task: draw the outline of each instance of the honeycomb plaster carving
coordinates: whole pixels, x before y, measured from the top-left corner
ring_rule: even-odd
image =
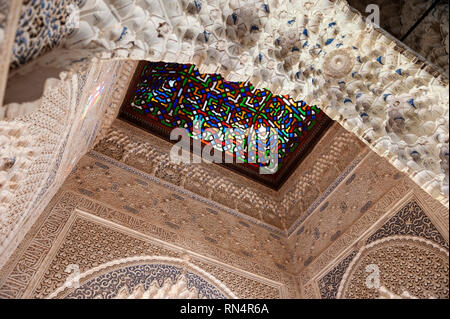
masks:
[[[26,167],[22,167],[17,173],[21,175],[21,179],[18,187],[14,188],[8,195],[8,200],[1,203],[1,210],[7,213],[3,214],[0,227],[1,233],[1,250],[3,254],[6,248],[14,238],[21,224],[28,216],[34,197],[44,186],[46,179],[54,168],[54,163],[60,150],[63,138],[63,135],[69,115],[68,105],[67,100],[70,100],[71,81],[61,81],[61,86],[55,88],[51,87],[46,91],[41,99],[41,104],[37,111],[22,117],[18,117],[14,122],[4,120],[0,122],[0,127],[5,130],[12,125],[18,126],[19,130],[16,136],[17,140],[23,140],[34,141],[35,150],[35,154],[28,159],[30,163]],[[22,152],[22,148],[11,148],[8,153],[12,159]],[[24,125],[28,130],[19,131]],[[5,134],[3,138],[8,137]]]
[[[321,106],[326,113],[371,146],[380,155],[388,158],[394,166],[408,175],[436,199],[448,207],[448,175],[443,167],[449,154],[445,150],[448,145],[448,81],[442,77],[435,77],[435,72],[413,54],[363,21],[359,13],[352,12],[346,2],[322,0],[314,3],[307,1],[200,1],[126,1],[112,2],[100,0],[95,2],[87,1],[81,6],[80,27],[70,34],[63,45],[65,49],[84,50],[86,57],[95,54],[104,58],[126,58],[196,64],[201,72],[220,72],[228,80],[239,81],[250,80],[257,88],[267,87],[276,94],[284,93]]]
[[[182,277],[174,283],[168,278],[166,279],[161,287],[155,282],[152,283],[149,288],[145,289],[143,285],[136,286],[132,289],[130,289],[125,285],[113,299],[207,299],[202,297],[199,298],[199,292],[197,288],[193,287],[189,288],[185,277]]]
[[[201,72],[220,72],[229,80],[251,80],[256,87],[267,87],[275,93],[286,93],[312,104],[319,104],[328,115],[371,146],[380,155],[388,158],[395,167],[404,172],[435,198],[448,207],[448,175],[445,169],[448,158],[448,80],[438,76],[425,63],[365,22],[358,13],[353,12],[345,1],[274,1],[204,1],[200,0],[184,1],[98,1],[73,2],[81,8],[79,26],[68,33],[61,48],[67,54],[87,59],[95,55],[105,58],[128,58],[196,64]],[[67,14],[69,2],[59,1],[62,23]]]
[[[448,22],[449,20],[448,15],[449,5],[444,0],[435,7],[404,41],[405,44],[413,50],[441,69],[440,71],[448,78],[449,72]],[[394,1],[386,0],[348,0],[349,5],[353,8],[359,11],[362,15],[367,16],[373,12],[369,5],[377,5],[380,12],[380,16],[379,23],[383,29],[398,39],[402,39],[413,25],[433,4],[433,0],[398,0]]]
[[[0,108],[3,103],[4,93],[6,86],[9,68],[9,62],[11,58],[12,54],[12,49],[16,30],[17,20],[18,22],[21,6],[21,0],[14,1],[2,0],[0,2],[0,74]]]
[[[256,51],[264,51],[259,47],[263,34],[258,39],[258,44],[239,55],[238,64],[226,77],[230,79],[242,80],[250,78],[258,86],[266,86],[276,92],[280,87],[295,96],[301,93],[294,88],[300,88],[307,92],[308,102],[317,103],[320,97],[327,95],[327,103],[323,105],[325,112],[361,137],[369,140],[380,154],[390,158],[395,166],[404,170],[437,199],[448,206],[448,173],[445,169],[448,158],[448,85],[432,75],[409,58],[393,49],[395,45],[375,31],[359,22],[360,31],[351,30],[349,22],[351,14],[343,3],[339,1],[327,10],[328,1],[320,1],[313,5],[305,2],[295,3],[303,9],[314,10],[308,22],[308,36],[320,42],[318,34],[330,25],[320,12],[328,12],[340,22],[330,28],[343,24],[342,29],[351,31],[340,46],[329,51],[311,50],[302,50],[299,61],[313,61],[314,66],[326,67],[320,72],[321,68],[302,68],[299,77],[305,81],[295,84],[291,76],[293,71],[284,71],[284,63],[276,62],[272,55],[277,49],[260,55]],[[131,33],[132,27],[145,25],[122,19],[132,26],[126,29],[122,28],[117,41],[103,47],[88,37],[85,44],[78,46],[84,53],[89,45],[96,50],[114,50],[102,57],[126,58],[131,56],[152,60],[164,60],[178,62],[194,62],[205,71],[214,72],[218,70],[217,64],[209,63],[203,51],[211,49],[210,56],[223,47],[223,42],[215,48],[208,44],[208,32],[216,36],[218,31],[203,21],[221,21],[221,16],[205,3],[196,14],[191,4],[189,18],[198,22],[191,28],[201,30],[195,40],[184,42],[189,36],[182,38],[182,50],[177,51],[178,37],[172,27],[184,19],[176,17],[176,2],[168,2],[163,6],[166,10],[157,27],[148,27],[147,36],[154,36],[155,49],[146,51],[131,43],[124,41]],[[337,66],[325,63],[326,54],[339,50]],[[282,13],[280,8],[269,4],[269,18],[264,24],[265,31],[271,25],[272,13]],[[151,22],[158,21],[156,13],[161,3],[146,1],[153,5]],[[344,83],[331,75],[340,75],[352,64],[351,74],[344,75]],[[234,56],[222,55],[219,64],[224,65]],[[321,47],[333,45],[338,37],[329,43],[326,35]],[[126,17],[127,6],[115,11]],[[353,43],[360,43],[363,49],[353,49]],[[354,51],[361,50],[359,57],[360,63]],[[270,77],[272,83],[263,82]],[[275,48],[277,40],[273,39],[272,43]],[[191,52],[192,46],[196,49],[195,54]],[[292,12],[291,6],[284,12]],[[140,30],[135,35],[144,35]],[[145,49],[145,41],[140,43]],[[265,41],[260,47],[265,49]],[[365,91],[360,96],[358,90]],[[344,107],[336,107],[343,102]],[[352,54],[356,61],[351,62]],[[359,21],[359,17],[355,17],[354,21]],[[68,49],[73,44],[66,44]],[[220,18],[214,20],[207,17]],[[359,73],[353,73],[356,68]],[[141,8],[144,13],[149,12]]]

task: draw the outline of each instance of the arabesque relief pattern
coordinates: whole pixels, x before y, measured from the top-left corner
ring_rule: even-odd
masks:
[[[161,227],[133,219],[129,214],[103,206],[83,196],[64,191],[55,198],[6,266],[2,270],[0,278],[0,295],[4,298],[32,296],[42,298],[50,296],[63,285],[70,274],[65,272],[66,266],[77,264],[81,273],[88,271],[102,264],[123,258],[138,256],[164,256],[187,259],[191,263],[213,275],[220,274],[219,280],[232,290],[238,297],[247,298],[258,296],[262,298],[278,298],[283,295],[280,288],[291,283],[281,283],[280,280],[292,280],[287,273],[283,278],[281,272],[242,258],[239,254],[227,253],[213,249],[211,244],[203,240],[204,245],[211,246],[203,252],[199,247],[200,241],[194,246],[190,247],[185,243],[193,241],[175,231],[165,230]],[[215,258],[211,261],[198,257],[198,253],[205,254]],[[214,260],[231,265],[226,267],[218,265]],[[197,254],[191,255],[184,247],[192,249]],[[285,290],[289,292],[295,292],[295,286]],[[163,241],[155,241],[150,238],[155,238]]]
[[[357,251],[352,251],[349,255],[344,258],[340,263],[324,276],[319,280],[320,296],[324,299],[335,299],[342,279],[344,275],[345,271],[357,253]]]
[[[419,204],[418,200],[414,198],[404,204],[399,211],[382,224],[373,230],[371,234],[364,236],[365,240],[356,241],[348,246],[358,248],[340,257],[339,262],[318,279],[317,284],[320,294],[314,294],[314,280],[304,287],[312,293],[311,298],[391,298],[403,296],[402,298],[448,298],[448,240],[444,238]],[[328,268],[331,266],[323,266],[323,270]],[[429,211],[435,221],[433,212]],[[373,276],[378,276],[375,282]]]
[[[188,256],[184,254],[183,258],[163,256],[137,256],[117,259],[107,262],[67,279],[64,284],[50,294],[47,298],[108,299],[171,299],[175,298],[194,299],[237,299],[236,295],[219,280],[203,269],[191,263]]]
[[[387,158],[398,169],[406,173],[421,187],[448,207],[448,81],[414,53],[365,22],[360,14],[351,10],[346,1],[265,1],[181,1],[111,2],[102,0],[74,3],[79,5],[79,26],[67,35],[59,52],[54,51],[55,57],[72,62],[74,56],[86,60],[94,55],[104,58],[126,58],[196,64],[202,73],[220,72],[227,80],[240,81],[250,80],[257,88],[267,88],[277,94],[284,93],[320,106],[331,118],[339,122],[348,130],[354,133],[380,155]],[[60,1],[60,10],[70,12],[67,2]]]
[[[446,241],[433,224],[416,201],[411,201],[406,205],[395,215],[391,218],[379,229],[367,239],[366,244],[370,244],[370,243],[383,238],[395,235],[418,236],[431,241],[447,249],[448,249],[448,241]]]
[[[171,265],[151,264],[149,265],[136,265],[130,266],[101,275],[87,282],[65,297],[67,299],[82,299],[86,298],[103,299],[155,299],[191,297],[190,299],[226,299],[225,295],[217,288],[210,284],[201,277],[193,273],[187,272],[183,275],[183,269]]]
[[[443,249],[439,246],[420,238],[407,236],[392,236],[374,242],[363,248],[350,265],[342,281],[338,294],[339,298],[375,298],[380,297],[379,291],[367,283],[369,274],[366,269],[369,265],[375,265],[379,274],[379,284],[396,294],[400,295],[406,292],[410,295],[419,298],[430,298],[449,299],[449,280],[448,276],[449,266],[449,257],[448,250]]]
[[[355,137],[337,124],[332,127],[314,148],[308,156],[312,161],[306,160],[294,171],[292,175],[279,191],[272,190],[248,179],[214,164],[202,164],[196,165],[176,164],[170,161],[169,156],[172,145],[169,143],[118,120],[114,122],[112,127],[101,141],[95,146],[95,150],[109,157],[156,177],[185,189],[196,194],[283,230],[288,229],[301,216],[305,214],[310,205],[337,179],[358,156],[365,151],[365,146]],[[204,187],[205,183],[216,186],[212,187]]]
[[[449,65],[449,49],[448,24],[449,20],[448,15],[449,4],[445,1],[441,1],[410,34],[406,37],[405,44],[434,64],[442,68],[448,79]],[[370,5],[376,4],[380,12],[380,26],[392,35],[399,39],[403,38],[414,24],[433,4],[434,0],[398,0],[394,1],[386,0],[348,0],[349,5],[358,10],[362,15],[366,16],[374,12]]]
[[[66,181],[66,188],[99,202],[106,203],[110,206],[125,213],[117,214],[113,217],[118,223],[147,231],[149,224],[157,225],[168,234],[179,233],[189,234],[190,239],[181,243],[205,254],[228,252],[241,256],[243,260],[256,258],[268,266],[281,270],[286,269],[288,262],[287,257],[284,251],[286,243],[281,234],[258,224],[253,223],[220,208],[213,206],[215,202],[205,202],[200,198],[192,197],[179,191],[169,184],[162,183],[150,176],[140,175],[126,167],[118,167],[111,163],[103,161],[99,157],[85,156],[79,163],[77,167]],[[164,240],[172,237],[168,236]]]

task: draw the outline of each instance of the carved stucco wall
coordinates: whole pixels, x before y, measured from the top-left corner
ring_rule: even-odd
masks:
[[[243,257],[254,258],[274,268],[283,270],[287,264],[286,255],[284,251],[285,242],[274,227],[268,229],[262,225],[255,224],[241,217],[235,212],[223,209],[212,200],[208,200],[179,188],[175,185],[157,177],[145,174],[119,163],[109,161],[97,153],[91,153],[87,157],[82,159],[77,168],[67,180],[65,185],[70,185],[70,189],[100,202],[106,203],[114,208],[124,210],[136,217],[148,221],[164,229],[187,234],[191,237],[190,248],[197,247],[198,252],[207,253],[200,246],[199,242],[209,242],[215,247],[220,247]],[[215,188],[215,184],[204,184],[205,187]]]
[[[68,280],[65,284],[48,296],[48,298],[85,299],[174,299],[220,299],[237,298],[225,285],[203,270],[186,260],[172,257],[139,256],[137,257],[124,258],[103,264],[76,277],[78,287],[74,287],[73,281]]]
[[[448,123],[446,119],[448,111],[448,89],[423,69],[406,58],[404,54],[396,51],[395,46],[375,31],[350,23],[348,18],[352,16],[341,1],[332,4],[322,0],[312,7],[302,2],[288,10],[285,3],[268,7],[261,5],[258,12],[259,16],[254,16],[253,10],[247,10],[249,3],[243,4],[241,8],[224,7],[225,17],[232,17],[222,21],[220,13],[216,20],[219,24],[213,24],[209,17],[219,14],[213,5],[205,4],[198,10],[185,3],[185,12],[173,2],[163,4],[151,1],[151,10],[130,4],[119,8],[104,6],[100,13],[84,9],[80,28],[70,34],[72,40],[86,36],[84,43],[77,42],[82,50],[113,50],[113,57],[139,56],[151,60],[163,59],[181,62],[195,62],[203,72],[221,72],[230,79],[245,79],[249,77],[256,85],[267,86],[277,92],[282,89],[296,96],[295,90],[301,88],[307,99],[314,95],[313,103],[319,103],[330,116],[342,122],[344,126],[361,137],[363,130],[367,140],[375,141],[373,134],[380,137],[377,152],[388,157],[396,167],[407,172],[415,181],[443,203],[447,204],[448,162]],[[286,39],[275,41],[274,48],[262,30],[272,26],[275,34],[281,30],[286,34],[302,33],[302,45],[316,41],[328,56],[324,58],[318,49],[302,50]],[[266,221],[286,229],[296,222],[295,205],[306,205],[299,210],[309,209],[309,203],[291,203],[285,199],[287,213],[282,218],[273,213],[263,215]],[[2,230],[6,239],[18,221],[29,214],[16,214],[12,208],[9,216],[4,218]],[[374,48],[371,52],[359,52],[356,61],[348,60],[354,49],[351,45],[359,31],[361,47]],[[306,9],[316,18],[297,21],[288,18],[288,14],[300,8]],[[297,66],[302,70],[299,79],[293,81],[289,75],[294,71],[283,63],[298,59],[306,62]],[[47,163],[52,160],[58,166],[58,157],[51,157],[49,153],[40,168],[48,170],[42,173],[52,179],[56,172],[49,172],[53,166]],[[153,51],[142,42],[137,41],[134,36],[144,35],[151,38],[153,31],[157,31]],[[310,189],[294,189],[294,193],[312,201],[321,192]],[[105,18],[111,8],[114,19],[109,20],[111,29],[102,29],[107,21],[95,19],[92,14]],[[39,109],[24,116],[35,121],[43,120]],[[68,80],[58,84],[70,91],[75,79],[68,75]],[[59,100],[57,96],[48,97],[46,92],[37,105]],[[100,42],[101,36],[110,36],[112,40],[120,28],[119,41]],[[67,152],[79,152],[80,148],[67,139]],[[23,200],[5,193],[2,206],[11,205],[5,201]],[[331,59],[342,61],[343,70],[333,70]],[[220,20],[224,23],[226,37],[222,40],[214,41],[214,37],[221,38]],[[100,23],[93,34],[86,34],[94,20]],[[79,54],[73,49],[74,42],[68,41],[66,49],[72,54]],[[142,20],[142,14],[150,19],[148,25],[136,23]],[[184,35],[199,31],[200,36],[192,39]],[[62,141],[64,134],[57,133],[62,150],[66,148]],[[320,12],[329,12],[333,21],[325,19]],[[234,69],[224,70],[230,61],[235,61]],[[61,109],[72,109],[59,98]],[[187,21],[193,25],[192,30],[181,27]],[[335,90],[330,84],[335,81],[334,76],[340,78]],[[299,50],[286,51],[285,45],[291,45]],[[322,44],[322,32],[331,37]],[[355,29],[349,34],[338,35],[351,27]],[[55,109],[49,107],[47,116],[52,117]],[[376,87],[370,80],[376,78],[381,79]],[[219,57],[222,67],[218,69],[215,59]],[[7,168],[12,160],[3,158]],[[66,123],[73,123],[66,112]],[[345,105],[337,110],[333,109],[333,105]],[[64,60],[63,53],[52,51]],[[232,48],[240,49],[238,58]],[[320,91],[314,91],[314,85],[319,84]],[[177,30],[173,28],[175,22],[180,23]],[[377,135],[382,127],[386,128],[381,135]],[[308,63],[314,70],[304,69]],[[184,50],[178,51],[177,45],[182,45]],[[270,77],[273,81],[269,83],[263,80]],[[162,13],[157,13],[163,6],[166,10]],[[46,132],[34,133],[45,137]],[[308,82],[314,74],[314,83]],[[139,45],[144,46],[144,50],[139,51]],[[312,175],[321,176],[317,170]],[[364,88],[372,88],[364,94]],[[12,180],[8,187],[16,185]],[[306,181],[315,176],[306,176]],[[157,19],[158,28],[153,26]],[[382,89],[389,86],[389,92]],[[71,127],[66,124],[61,129]],[[17,209],[24,211],[19,204]],[[33,14],[29,19],[35,21]],[[374,42],[366,45],[364,41]],[[187,56],[179,55],[185,53],[191,54]],[[155,50],[160,45],[161,51]],[[346,76],[341,71],[349,72]],[[251,197],[244,200],[251,202]],[[419,129],[423,132],[412,132]],[[304,194],[311,191],[315,194]]]
[[[141,2],[84,1],[80,3],[80,26],[68,34],[58,50],[51,51],[52,57],[42,62],[60,66],[71,65],[76,60],[87,59],[95,55],[105,58],[131,58],[196,64],[202,72],[219,72],[229,80],[251,80],[255,86],[268,88],[277,93],[287,93],[296,98],[301,98],[311,104],[319,104],[326,113],[371,146],[380,155],[387,158],[395,167],[409,175],[418,185],[448,207],[448,81],[420,58],[393,39],[367,25],[357,12],[353,12],[345,1],[251,1],[236,2],[232,1],[155,1]],[[67,3],[60,1],[60,11],[68,10]]]
[[[448,273],[449,269],[448,258],[448,248],[444,249],[433,243],[416,236],[391,236],[368,245],[362,248],[349,265],[344,275],[338,291],[338,298],[376,298],[380,296],[376,288],[384,287],[398,295],[406,293],[417,298],[430,298],[449,299],[449,284]],[[376,270],[379,275],[380,286],[376,287],[366,284],[368,273],[366,269],[370,269],[371,265],[376,265]]]
[[[70,274],[65,272],[66,266],[77,264],[81,274],[103,264],[125,258],[141,256],[155,256],[181,258],[205,271],[227,287],[237,296],[243,298],[266,298],[295,297],[297,293],[294,278],[288,273],[279,269],[276,263],[283,254],[282,239],[276,240],[262,227],[240,224],[238,218],[217,209],[208,208],[208,204],[176,194],[160,185],[142,177],[136,182],[135,174],[85,155],[79,166],[91,163],[102,176],[94,174],[98,178],[104,181],[105,188],[122,183],[114,194],[124,187],[131,190],[128,196],[139,194],[149,197],[145,190],[153,191],[154,205],[138,212],[131,211],[118,200],[102,197],[103,204],[97,196],[78,188],[75,180],[68,180],[26,237],[0,274],[0,294],[3,298],[32,297],[47,297],[63,285]],[[92,169],[87,174],[93,174]],[[127,186],[131,181],[133,186]]]
[[[384,298],[387,290],[390,297],[399,297],[403,295],[418,298],[448,298],[448,210],[407,180],[401,180],[387,192],[355,222],[342,233],[337,240],[333,240],[300,274],[299,281],[303,298]],[[379,279],[377,286],[372,279],[375,274]]]
[[[79,265],[81,273],[89,272],[106,263],[114,263],[120,259],[141,256],[154,256],[184,258],[222,283],[239,297],[258,298],[298,297],[295,277],[303,297],[325,297],[336,296],[345,271],[363,246],[382,239],[393,232],[396,236],[424,234],[426,240],[432,240],[448,249],[448,210],[421,190],[406,176],[396,171],[389,163],[372,152],[364,151],[355,158],[311,205],[307,211],[295,211],[299,223],[289,232],[265,223],[216,202],[213,198],[190,192],[174,179],[158,173],[161,168],[147,172],[139,159],[146,158],[145,150],[150,150],[162,142],[141,137],[148,143],[138,149],[142,152],[132,152],[124,146],[136,145],[136,137],[131,134],[121,141],[116,141],[107,147],[102,146],[84,156],[65,182],[63,187],[33,227],[0,274],[0,294],[4,297],[47,297],[61,287],[70,274],[64,271],[71,264]],[[409,228],[383,226],[402,224],[394,221],[386,222],[412,194],[433,218],[428,220],[415,209]],[[82,284],[90,282],[76,297],[90,297],[92,287],[100,280],[93,274],[82,278]],[[129,294],[143,295],[148,287],[137,284],[136,291],[127,290]],[[113,286],[111,292],[103,291],[105,296],[114,297],[120,287]],[[116,121],[112,130],[127,129],[126,125]],[[403,292],[383,281],[382,283],[398,295]],[[408,288],[410,293],[422,298],[427,296],[417,293],[418,285],[415,289]],[[393,272],[394,264],[382,271]],[[445,291],[440,290],[436,297],[444,297]],[[437,256],[442,261],[442,253],[430,251]],[[69,290],[63,289],[62,297],[69,295]],[[364,265],[352,268],[359,273]],[[362,192],[368,202],[360,201]],[[137,129],[134,134],[139,136],[143,132]],[[445,271],[445,267],[438,266],[438,271]],[[325,286],[330,292],[320,292]],[[402,214],[399,220],[408,220]],[[335,267],[343,260],[343,266]],[[423,252],[430,250],[426,245]]]
[[[441,1],[438,5],[418,26],[405,41],[404,43],[438,66],[442,68],[448,77],[449,71],[449,3],[445,1]],[[432,1],[427,1],[428,8],[431,5]],[[411,12],[410,8],[403,11]],[[401,17],[407,18],[406,13]]]
[[[115,17],[122,21],[105,33],[101,26],[92,34],[81,34],[86,37],[84,43],[78,42],[80,51],[73,50],[73,46],[55,54],[60,56],[59,63],[66,64],[64,53],[74,54],[113,50],[113,58],[124,58],[130,55],[147,59],[196,63],[203,72],[221,72],[229,79],[251,79],[257,86],[266,86],[276,91],[284,90],[296,97],[303,89],[311,103],[321,103],[326,112],[360,137],[371,143],[378,140],[378,152],[391,160],[396,167],[405,170],[420,185],[445,204],[449,202],[445,189],[448,178],[448,84],[431,76],[425,64],[408,53],[395,51],[400,47],[361,24],[355,29],[354,20],[340,1],[328,8],[329,1],[319,1],[314,7],[307,7],[300,1],[297,6],[314,17],[300,27],[298,22],[288,18],[286,5],[261,7],[259,11],[245,9],[253,4],[246,4],[239,8],[226,7],[224,17],[212,6],[205,4],[198,10],[186,2],[184,11],[177,9],[173,2],[161,3],[152,2],[150,21],[146,30],[138,30],[140,25],[133,15],[148,12],[127,6],[113,10]],[[33,170],[39,175],[31,175],[30,182],[19,188],[8,178],[8,188],[24,190],[21,196],[7,196],[1,205],[10,205],[11,198],[18,203],[2,221],[3,244],[13,247],[3,251],[1,263],[25,234],[16,234],[19,225],[31,225],[45,203],[37,199],[46,192],[54,193],[62,181],[64,174],[57,174],[70,167],[69,155],[78,154],[79,149],[72,148],[71,140],[63,141],[69,135],[61,134],[54,125],[52,133],[57,137],[48,144],[61,146],[57,150],[43,151],[45,158],[39,161],[40,170]],[[406,179],[401,178],[400,182],[365,208],[368,212],[358,219],[353,213],[354,223],[345,230],[323,231],[320,227],[323,218],[318,214],[318,225],[311,224],[308,234],[311,238],[329,237],[333,243],[310,245],[307,255],[294,252],[284,260],[269,261],[279,270],[296,264],[288,261],[297,259],[300,268],[307,267],[302,272],[300,286],[307,294],[314,290],[309,281],[311,269],[323,269],[330,261],[325,262],[335,245],[345,246],[351,241],[347,235],[362,232],[379,218],[383,207],[388,208],[400,199],[395,196],[415,187]],[[282,32],[288,34],[299,32],[305,37],[300,44],[320,43],[322,49],[301,50],[287,38],[281,38],[272,45],[261,30],[273,26],[273,33]],[[42,99],[54,102],[61,98],[68,100],[73,93],[69,87],[78,81],[69,75],[56,89],[52,87],[53,96],[45,92]],[[55,123],[50,120],[44,121],[45,115],[54,120],[54,104],[45,111],[37,111],[25,117],[34,123]],[[312,216],[303,220],[300,216],[300,223],[314,219],[313,211],[322,209],[321,200],[306,208],[300,208],[301,216]],[[154,40],[153,52],[142,42],[135,41],[135,36],[144,35]],[[292,221],[300,232],[296,213],[286,217],[281,229],[287,229]],[[60,124],[78,122],[67,116],[67,104],[60,107],[66,110],[56,121]],[[216,15],[216,21],[223,21],[228,34],[224,39],[218,25],[211,24],[210,17]],[[356,41],[372,51],[364,52],[360,48],[357,57],[352,45]],[[81,32],[88,30],[93,18],[86,14]],[[341,30],[351,30],[352,34],[337,43]],[[297,66],[301,72],[298,77],[290,62],[308,61]],[[339,71],[329,64],[331,60],[344,63]],[[3,169],[10,171],[11,159],[2,160]],[[317,12],[329,12],[334,21],[326,19]],[[38,124],[32,124],[36,136],[42,133]],[[44,192],[31,193],[36,182]],[[28,202],[31,195],[36,197],[25,210],[21,205]],[[192,22],[192,30],[182,27],[185,21]],[[71,39],[76,41],[81,33],[74,32]],[[101,41],[105,35],[116,41]],[[345,218],[335,217],[343,226]],[[439,207],[438,219],[445,215]],[[387,173],[384,177],[388,179],[395,175]],[[158,9],[169,9],[158,15]],[[177,52],[179,43],[184,50]],[[273,17],[281,17],[275,24]],[[28,213],[33,206],[33,217]],[[141,44],[145,50],[138,51]],[[182,57],[183,52],[191,55]],[[359,208],[353,205],[355,213]],[[273,82],[265,82],[269,77]],[[45,170],[53,169],[53,174]],[[349,58],[354,54],[355,61]],[[359,89],[366,93],[358,94]],[[6,131],[11,132],[5,123]],[[4,145],[10,145],[9,139]],[[121,23],[126,23],[126,30]]]
[[[4,264],[9,256],[61,185],[82,154],[95,144],[115,117],[135,66],[133,62],[103,62],[90,65],[76,74],[70,73],[61,75],[61,80],[54,86],[48,86],[39,102],[38,107],[34,112],[17,117],[14,121],[8,120],[0,122],[2,134],[1,146],[1,194],[0,211],[2,212],[0,222],[1,237],[0,244],[0,265]],[[92,98],[96,96],[100,84],[104,84],[104,98],[100,97],[96,103],[92,103]]]
[[[290,230],[295,222],[332,183],[350,167],[354,167],[366,150],[366,146],[362,143],[352,134],[343,129],[338,123],[334,124],[315,146],[307,157],[292,174],[278,192],[268,188],[230,171],[218,165],[210,165],[205,163],[196,165],[175,164],[169,160],[169,154],[172,144],[128,124],[120,120],[116,120],[104,138],[96,145],[95,150],[109,157],[191,192],[246,215],[254,222],[260,221],[278,228],[277,233]],[[206,183],[215,187],[203,187]]]

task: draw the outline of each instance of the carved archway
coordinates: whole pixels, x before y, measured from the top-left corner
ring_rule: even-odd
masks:
[[[348,266],[339,287],[337,298],[385,298],[389,295],[393,298],[402,296],[412,298],[448,298],[449,294],[448,288],[449,254],[447,250],[436,244],[420,237],[408,236],[391,236],[373,242],[363,247]]]
[[[156,298],[181,299],[220,299],[237,298],[231,290],[213,276],[186,260],[171,257],[153,256],[137,256],[111,261],[79,274],[75,273],[69,276],[64,285],[55,290],[48,298],[114,299],[152,299]]]

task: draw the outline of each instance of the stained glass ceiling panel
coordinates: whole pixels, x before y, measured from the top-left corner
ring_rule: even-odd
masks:
[[[167,140],[175,127],[187,129],[192,140],[200,140],[203,147],[208,144],[217,149],[224,151],[222,156],[229,155],[234,157],[234,162],[220,164],[247,176],[277,190],[309,152],[332,121],[316,106],[309,105],[302,101],[295,101],[288,96],[275,95],[268,90],[255,89],[249,82],[227,82],[218,74],[200,74],[194,65],[158,62],[154,63],[142,61],[139,65],[121,109],[120,117]],[[252,148],[250,135],[258,136],[264,130],[277,133],[277,149],[278,167],[273,174],[261,174],[260,166],[268,165],[259,159],[256,147]],[[245,132],[249,136],[241,143],[228,143],[227,128],[236,131]],[[212,136],[204,133],[213,131]],[[237,152],[238,148],[243,148],[242,152]],[[269,138],[268,143],[274,141]]]

